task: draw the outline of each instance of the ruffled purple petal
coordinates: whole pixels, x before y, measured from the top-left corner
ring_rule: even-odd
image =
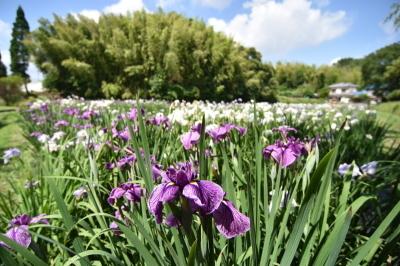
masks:
[[[11,227],[12,226],[29,225],[31,222],[31,217],[29,215],[25,214],[15,216],[10,222]]]
[[[28,230],[28,226],[26,225],[20,225],[22,226],[17,226],[12,228],[7,231],[5,235],[9,238],[17,243],[22,246],[27,247],[25,248],[29,247],[29,246],[31,242],[31,236]]]
[[[211,181],[203,180],[199,180],[198,183],[204,202],[205,206],[201,209],[206,215],[211,213],[213,212],[218,208],[222,201],[225,194],[221,186]]]
[[[213,182],[204,180],[200,180],[200,181],[186,185],[183,190],[183,195],[187,198],[191,200],[193,204],[201,210],[202,214],[207,215],[211,213],[218,208],[223,199],[224,195],[225,194],[223,190],[220,186]]]
[[[149,198],[148,202],[148,206],[150,213],[151,213],[155,216],[157,224],[162,222],[162,218],[163,204],[161,199],[163,195],[165,187],[167,184],[166,183],[162,183],[154,188]]]
[[[39,223],[45,224],[49,224],[48,220],[45,218],[43,218],[47,215],[45,214],[40,214],[34,217],[32,217],[31,221],[30,219],[30,224]]]
[[[186,133],[182,135],[181,135],[180,139],[183,146],[184,146],[185,150],[189,150],[190,149],[199,142],[200,138],[200,134],[197,132],[195,131],[191,131]]]
[[[218,230],[223,236],[229,239],[245,233],[250,229],[250,218],[241,213],[235,208],[231,202],[227,201],[223,201],[220,205],[218,209],[216,210],[212,214]]]
[[[122,188],[118,187],[114,188],[113,188],[110,194],[110,195],[107,200],[110,205],[114,205],[116,201],[124,195],[126,191]]]
[[[160,198],[161,201],[164,202],[171,202],[179,197],[179,187],[173,184],[174,183],[169,183],[164,187],[163,192]]]
[[[184,196],[191,201],[192,204],[196,206],[195,207],[203,208],[204,206],[202,194],[199,187],[198,183],[190,183],[184,187],[182,194]]]
[[[291,149],[287,149],[283,151],[281,156],[282,156],[280,161],[279,162],[282,167],[287,167],[292,164],[294,163],[297,158],[296,156]]]
[[[175,182],[178,186],[182,188],[190,182],[192,177],[191,176],[192,173],[190,169],[182,169],[184,170],[180,170],[176,173]]]

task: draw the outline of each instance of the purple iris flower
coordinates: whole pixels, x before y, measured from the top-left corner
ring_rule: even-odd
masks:
[[[85,187],[81,187],[79,188],[73,192],[73,196],[74,195],[76,199],[81,199],[86,197],[88,193]]]
[[[238,211],[231,202],[227,200],[223,200],[219,206],[212,214],[218,230],[223,236],[229,239],[245,233],[250,229],[250,219],[246,216]]]
[[[139,202],[145,191],[139,184],[131,183],[124,183],[119,186],[115,188],[113,188],[107,200],[110,205],[114,205],[120,198],[124,198],[129,201],[134,203]]]
[[[157,224],[162,222],[162,213],[164,204],[172,202],[176,200],[182,196],[188,200],[193,211],[198,211],[203,215],[207,215],[213,213],[218,208],[224,197],[224,192],[222,188],[214,182],[205,180],[197,180],[197,172],[193,169],[190,162],[178,164],[175,168],[171,167],[167,170],[165,178],[163,178],[162,183],[156,186],[149,197],[148,205],[150,212],[155,216]]]
[[[191,132],[192,131],[196,132],[200,134],[202,129],[202,123],[198,123],[194,124],[191,128]]]
[[[7,164],[10,160],[11,158],[18,157],[21,155],[21,151],[17,148],[12,148],[5,150],[3,156],[4,165],[5,164]]]
[[[129,155],[122,158],[116,163],[117,167],[121,169],[124,169],[136,162],[136,157],[133,153],[132,155]]]
[[[48,104],[44,103],[40,105],[40,109],[41,111],[46,113],[47,112],[49,111],[48,106]]]
[[[354,165],[352,164],[342,163],[344,164],[340,164],[338,168],[338,173],[342,176],[350,172],[350,171],[352,167],[352,171],[351,173],[353,178],[359,176],[363,175],[362,174],[358,166],[355,163]]]
[[[31,242],[31,236],[28,229],[30,224],[40,223],[47,224],[48,224],[48,220],[44,218],[45,214],[41,214],[37,216],[33,217],[30,217],[30,216],[26,214],[22,214],[15,217],[10,221],[10,226],[9,230],[5,234],[8,238],[25,247],[29,246]],[[0,246],[7,246],[4,242],[0,242]]]
[[[86,110],[88,111],[84,111],[80,117],[81,119],[88,120],[98,115],[98,113],[92,110]]]
[[[207,133],[215,142],[219,142],[225,139],[227,136],[229,132],[225,126],[219,126],[221,127],[217,127],[208,131]]]
[[[244,136],[247,132],[247,128],[242,127],[232,124],[224,124],[224,126],[228,132],[229,132],[234,129],[238,131],[239,133],[239,135]]]
[[[30,136],[32,137],[36,137],[36,138],[42,135],[42,133],[37,131],[35,131],[31,133]]]
[[[227,138],[230,132],[234,129],[238,131],[241,136],[244,136],[242,135],[246,134],[247,130],[246,128],[237,126],[232,124],[225,124],[223,125],[218,127],[207,131],[207,134],[217,143]]]
[[[344,164],[340,164],[338,168],[338,173],[342,176],[346,174],[350,169],[351,168],[351,164],[343,163]]]
[[[138,114],[136,113],[138,112],[137,108],[133,107],[135,108],[132,108],[128,114],[128,118],[133,121],[137,119]],[[142,117],[145,113],[144,110],[142,107],[141,111]]]
[[[113,231],[114,235],[118,236],[122,233],[118,226],[117,222],[113,221],[114,222],[111,222],[109,226],[112,231]],[[130,221],[125,217],[124,219],[123,217],[120,211],[120,210],[116,210],[114,214],[114,217],[119,220],[124,222],[125,225],[129,225]],[[121,211],[127,210],[127,207],[123,205],[124,206],[121,206]]]
[[[368,163],[363,165],[360,167],[362,172],[367,175],[374,175],[376,172],[378,163],[376,161],[372,161]]]
[[[171,121],[170,123],[169,118],[164,115],[160,113],[153,117],[148,120],[148,123],[152,125],[160,126],[164,126],[166,128],[170,128],[171,126]]]
[[[161,166],[155,163],[153,164],[152,165],[152,174],[153,180],[157,180],[161,178],[161,180],[166,180],[168,178],[165,172],[161,168]]]
[[[54,126],[57,128],[62,127],[68,126],[69,124],[69,122],[65,120],[60,120],[56,122]]]
[[[126,127],[124,130],[120,131],[119,132],[116,128],[112,128],[112,133],[113,137],[117,137],[125,141],[126,141],[130,140],[130,136],[129,129]]]
[[[286,139],[288,134],[290,131],[295,132],[296,132],[298,131],[294,128],[284,125],[282,126],[277,127],[279,128],[273,128],[272,131],[277,131],[281,133],[282,137]]]
[[[298,158],[302,155],[307,153],[304,143],[297,139],[289,137],[286,143],[278,139],[275,143],[264,148],[263,153],[264,157],[267,159],[271,157],[282,167],[285,168],[289,166],[295,162],[297,158]]]
[[[180,138],[182,144],[185,149],[186,150],[190,150],[194,145],[198,144],[198,143],[200,139],[200,134],[196,131],[190,131],[188,132],[183,134]]]
[[[79,115],[80,112],[79,109],[70,107],[69,108],[65,108],[64,111],[64,113],[70,116],[75,116]]]
[[[105,167],[107,170],[111,170],[115,168],[115,164],[110,162],[106,162]]]

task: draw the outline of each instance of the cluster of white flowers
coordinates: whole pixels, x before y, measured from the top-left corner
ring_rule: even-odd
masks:
[[[337,130],[346,120],[345,130],[349,130],[354,125],[358,123],[360,115],[375,115],[376,111],[368,110],[366,105],[359,104],[355,105],[344,105],[318,104],[289,104],[279,103],[275,104],[263,103],[239,103],[235,102],[231,103],[216,103],[197,101],[192,103],[175,101],[171,104],[169,118],[173,123],[177,123],[184,126],[192,124],[195,121],[200,121],[203,114],[209,123],[219,123],[224,121],[228,121],[240,123],[250,123],[254,121],[254,109],[261,124],[266,125],[274,122],[281,123],[290,118],[297,123],[307,122],[307,127],[326,125],[330,126],[330,130]]]
[[[280,103],[272,104],[263,102],[259,103],[235,101],[228,103],[221,102],[197,101],[190,102],[182,101],[169,102],[154,100],[139,100],[140,104],[145,107],[151,106],[151,114],[146,111],[148,116],[161,116],[166,115],[172,124],[189,127],[202,120],[203,114],[206,120],[208,130],[222,123],[233,123],[245,126],[256,119],[261,125],[265,125],[263,138],[271,134],[270,129],[280,124],[303,124],[308,129],[318,129],[326,132],[339,130],[341,126],[347,131],[359,123],[361,116],[375,117],[376,111],[368,109],[366,104],[331,104],[327,103],[321,104],[290,104]],[[109,114],[112,120],[126,116],[131,108],[137,105],[137,100],[106,100],[86,101],[77,97],[57,100],[56,102],[40,101],[31,104],[30,109],[43,109],[45,105],[55,104],[62,110],[68,107],[79,108],[81,112],[89,110],[101,115]],[[65,134],[64,132],[55,132],[51,137],[42,133],[38,138],[50,151],[58,151],[61,146],[66,148],[78,144],[86,146],[104,142],[103,133],[86,129],[76,130],[76,136],[68,141],[61,141]],[[372,138],[368,134],[366,138]]]

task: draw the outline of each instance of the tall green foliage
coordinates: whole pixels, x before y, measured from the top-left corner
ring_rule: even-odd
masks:
[[[124,98],[132,98],[139,92],[141,97],[175,99],[207,99],[216,100],[242,98],[246,100],[253,99],[265,100],[272,93],[269,84],[273,71],[261,62],[261,54],[253,48],[245,48],[224,35],[215,32],[203,22],[186,18],[176,13],[165,13],[161,11],[151,14],[143,11],[125,16],[103,15],[97,22],[82,16],[77,17],[70,15],[65,18],[55,16],[54,22],[42,19],[39,27],[32,35],[32,40],[29,45],[38,67],[45,75],[44,85],[49,88],[58,90],[65,94],[74,94],[91,98],[103,97]]]
[[[13,25],[12,34],[12,38],[10,48],[11,63],[10,66],[11,70],[14,75],[19,75],[27,81],[29,80],[29,76],[27,73],[29,62],[29,53],[24,41],[28,36],[30,29],[23,10],[20,5],[17,10],[15,23],[14,21]]]
[[[392,81],[396,80],[396,76],[390,75],[384,75],[387,69],[396,59],[400,58],[400,42],[399,42],[386,46],[370,54],[363,59],[362,68],[362,74],[363,80],[366,85],[372,85],[374,88],[379,89],[391,91],[391,90],[396,89],[395,82]],[[399,78],[397,75],[397,79]]]
[[[399,30],[400,28],[400,2],[398,3],[393,3],[391,7],[391,10],[388,16],[386,17],[385,22],[391,21],[396,29],[397,30]]]

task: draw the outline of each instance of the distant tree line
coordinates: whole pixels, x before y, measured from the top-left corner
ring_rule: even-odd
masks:
[[[318,67],[301,63],[277,63],[274,70],[273,80],[275,78],[279,93],[287,91],[295,91],[300,94],[307,95],[312,95],[316,93],[322,94],[327,93],[327,86],[334,83],[341,82],[350,82],[359,85],[359,89],[371,89],[379,96],[387,96],[392,93],[399,94],[400,90],[400,41],[379,49],[362,58],[342,58],[332,65],[323,65]]]
[[[118,15],[102,15],[98,22],[83,16],[68,15],[64,18],[55,15],[53,22],[41,18],[39,27],[24,40],[37,66],[44,74],[43,84],[45,88],[58,91],[63,95],[77,95],[89,98],[133,98],[138,94],[142,98],[225,100],[240,98],[244,100],[275,101],[275,94],[303,97],[323,97],[327,95],[329,85],[338,82],[350,82],[360,85],[360,88],[371,88],[381,95],[399,92],[400,67],[400,43],[395,43],[380,49],[360,59],[345,58],[332,65],[317,66],[300,63],[289,63],[279,62],[275,64],[263,63],[261,55],[256,49],[244,47],[221,33],[216,32],[202,21],[188,18],[173,12],[165,13],[161,10],[155,13],[137,12],[124,16]]]
[[[58,90],[64,94],[74,94],[90,98],[131,98],[138,94],[143,98],[189,99],[229,100],[240,97],[246,100],[252,99],[267,100],[272,97],[272,90],[269,83],[273,73],[269,66],[262,63],[260,53],[253,48],[245,48],[223,34],[215,32],[203,22],[193,19],[189,19],[175,13],[165,13],[161,11],[154,13],[140,11],[126,16],[106,15],[101,16],[98,22],[82,16],[75,17],[69,14],[65,19],[56,15],[52,23],[44,19],[40,20],[40,27],[32,33],[28,45],[38,67],[44,74],[44,87]]]

